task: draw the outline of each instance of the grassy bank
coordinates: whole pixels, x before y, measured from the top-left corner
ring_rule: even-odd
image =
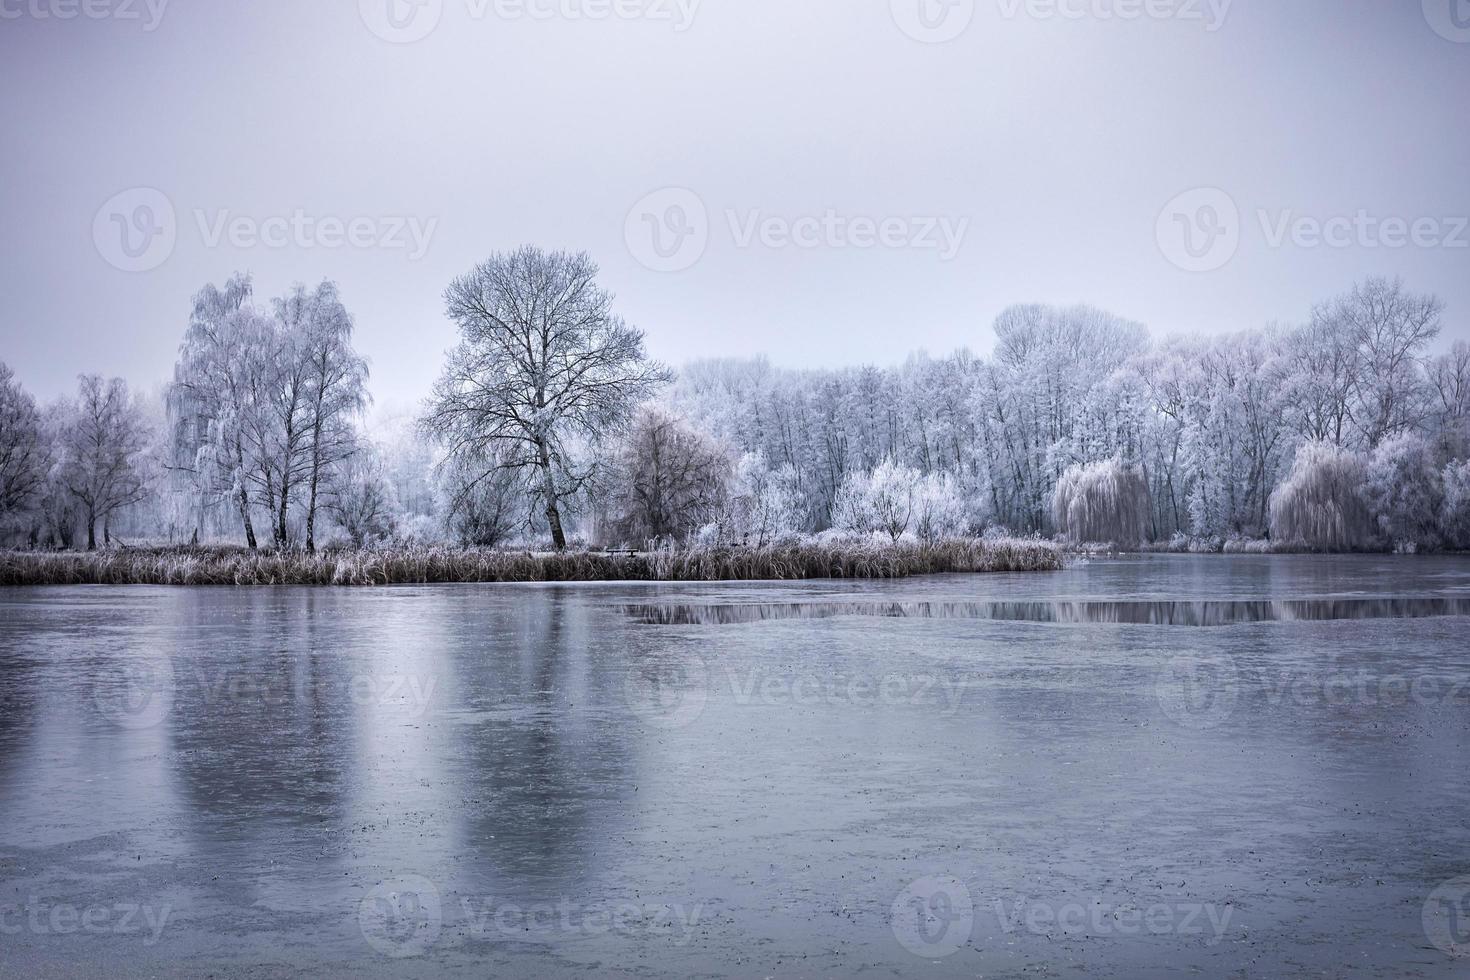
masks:
[[[400,584],[628,581],[721,581],[835,578],[880,579],[949,572],[1055,571],[1064,566],[1060,547],[1041,540],[943,541],[934,545],[803,542],[758,549],[700,548],[619,556],[592,552],[549,554],[435,547],[409,547],[323,552],[317,554],[256,552],[229,548],[134,548],[86,553],[0,551],[0,586],[89,584],[362,586]]]

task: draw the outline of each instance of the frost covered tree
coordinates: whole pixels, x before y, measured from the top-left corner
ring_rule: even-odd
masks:
[[[47,449],[42,437],[41,417],[34,400],[16,381],[10,368],[0,361],[0,527],[15,520],[36,503],[45,481],[49,465]]]
[[[498,547],[519,530],[529,525],[524,505],[527,497],[524,469],[503,466],[495,459],[483,460],[461,454],[444,460],[436,470],[445,528],[461,546]]]
[[[322,488],[326,514],[344,532],[355,547],[388,540],[394,534],[398,509],[392,488],[385,477],[381,460],[374,449],[363,448],[344,458],[330,471]]]
[[[540,501],[556,549],[567,547],[562,511],[569,501],[592,484],[597,460],[610,439],[620,433],[636,408],[670,378],[665,369],[645,356],[642,333],[611,313],[612,295],[596,284],[597,267],[586,253],[546,252],[529,245],[511,253],[497,254],[451,284],[446,292],[447,313],[460,332],[460,343],[449,352],[445,369],[435,386],[424,422],[452,456],[496,460],[498,466],[530,472],[529,484]]]
[[[800,528],[801,512],[801,497],[795,468],[789,464],[774,468],[769,465],[763,452],[758,450],[743,455],[736,464],[733,480],[724,510],[718,521],[701,533],[711,543],[731,542],[757,547],[765,547],[797,532]]]
[[[971,523],[968,506],[955,478],[947,473],[928,473],[920,479],[915,495],[914,532],[923,543],[932,544],[945,539],[961,537],[969,532]]]
[[[1448,546],[1460,550],[1470,549],[1470,461],[1460,461],[1447,464],[1442,475],[1444,494],[1443,508],[1440,523]]]
[[[1421,436],[1406,433],[1389,438],[1376,448],[1369,459],[1362,487],[1363,496],[1383,536],[1398,549],[1410,551],[1436,548],[1440,543],[1439,525],[1444,497],[1441,468],[1435,466],[1430,447]]]
[[[1462,459],[1470,457],[1470,342],[1456,341],[1449,351],[1430,360],[1428,367],[1428,380],[1431,388],[1439,454],[1448,459]]]
[[[1323,551],[1348,551],[1369,549],[1375,546],[1378,538],[1372,518],[1361,494],[1368,469],[1363,458],[1356,453],[1328,442],[1307,442],[1298,449],[1289,475],[1277,488],[1271,498],[1271,533],[1276,541]]]
[[[1348,293],[1318,307],[1313,316],[1313,323],[1347,338],[1353,346],[1351,414],[1365,448],[1374,448],[1387,438],[1409,431],[1422,422],[1427,412],[1427,395],[1421,368],[1423,352],[1440,331],[1443,305],[1436,296],[1410,294],[1401,281],[1372,277],[1357,285]]]
[[[273,305],[287,342],[282,345],[291,354],[296,370],[286,373],[289,388],[283,394],[291,399],[293,412],[282,420],[283,427],[303,433],[299,453],[305,459],[297,468],[305,484],[305,548],[309,552],[315,551],[315,527],[319,493],[324,480],[334,479],[333,467],[348,464],[358,449],[355,421],[366,406],[368,367],[352,346],[353,322],[334,283],[324,281],[311,291],[299,284]],[[288,503],[283,491],[281,514]],[[284,532],[284,518],[279,529]]]
[[[208,284],[197,296],[176,367],[169,399],[170,433],[169,469],[185,478],[194,492],[199,524],[213,504],[228,500],[237,513],[249,547],[257,547],[256,518],[264,515],[275,548],[290,546],[297,520],[303,525],[305,548],[314,550],[316,518],[322,486],[336,467],[357,451],[356,421],[366,402],[367,365],[351,344],[352,322],[333,283],[325,282],[310,290],[298,285],[264,310],[253,303],[253,286],[248,276],[237,275],[220,287]]]
[[[109,539],[108,522],[117,511],[142,499],[148,488],[144,480],[142,455],[150,439],[125,382],[117,377],[106,381],[95,375],[80,376],[78,396],[61,431],[59,482],[77,503],[89,550],[96,549],[98,523],[102,524],[105,539]]]
[[[847,476],[839,493],[834,518],[835,526],[842,530],[860,534],[882,533],[895,542],[915,529],[924,477],[915,469],[885,458],[869,473],[855,472]]]
[[[1058,527],[1074,543],[1110,543],[1133,548],[1145,540],[1148,515],[1150,511],[1148,483],[1141,469],[1114,459],[1067,468],[1058,482],[1053,501],[1054,518]]]
[[[170,447],[168,468],[186,481],[195,498],[196,536],[202,528],[206,514],[215,504],[227,501],[237,515],[249,549],[257,548],[248,481],[247,438],[256,409],[254,388],[247,382],[260,351],[256,342],[264,326],[250,304],[254,286],[248,276],[237,274],[220,287],[208,283],[196,296],[176,366],[169,401]]]
[[[730,491],[731,463],[726,448],[665,408],[645,404],[637,412],[620,447],[613,468],[611,501],[615,514],[614,527],[625,542],[639,542],[658,539],[682,540],[717,517],[724,509]]]

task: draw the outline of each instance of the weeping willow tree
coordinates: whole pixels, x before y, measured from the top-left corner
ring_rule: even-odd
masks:
[[[1148,481],[1142,470],[1115,458],[1094,463],[1069,467],[1060,478],[1053,499],[1053,511],[1056,524],[1066,538],[1075,543],[1111,543],[1129,548],[1144,542],[1150,509]]]
[[[1323,551],[1370,550],[1378,544],[1372,518],[1360,492],[1366,477],[1366,462],[1356,454],[1327,443],[1311,442],[1303,445],[1298,451],[1290,474],[1272,495],[1270,503],[1272,536],[1277,541]]]

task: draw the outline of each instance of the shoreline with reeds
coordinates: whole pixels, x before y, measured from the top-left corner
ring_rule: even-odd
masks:
[[[685,582],[787,581],[819,579],[897,579],[930,574],[1057,571],[1065,566],[1061,547],[1042,539],[959,539],[926,544],[900,542],[896,544],[799,542],[760,548],[696,548],[621,554],[587,551],[543,553],[428,546],[404,546],[315,553],[251,551],[224,547],[127,548],[87,552],[0,551],[0,586],[97,585],[241,586],[283,585],[352,587],[394,585],[636,581]]]

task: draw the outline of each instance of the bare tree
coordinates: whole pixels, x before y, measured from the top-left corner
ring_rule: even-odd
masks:
[[[567,546],[562,516],[564,502],[591,484],[598,454],[607,439],[624,428],[635,406],[669,379],[668,371],[645,356],[642,333],[611,313],[611,295],[596,284],[597,267],[587,254],[549,253],[528,245],[510,254],[497,254],[451,284],[446,292],[447,314],[459,328],[462,341],[449,352],[444,372],[436,384],[424,422],[454,457],[496,459],[498,466],[529,471],[557,550]]]
[[[1425,348],[1439,334],[1443,304],[1436,296],[1409,294],[1401,281],[1373,277],[1314,312],[1314,325],[1349,337],[1355,348],[1353,415],[1367,448],[1372,448],[1391,436],[1404,433],[1424,420],[1429,408],[1420,365]]]
[[[729,493],[732,469],[729,453],[714,440],[660,406],[646,405],[639,409],[618,457],[613,503],[620,516],[615,523],[619,533],[629,542],[661,538],[681,539],[718,516]]]
[[[36,500],[45,480],[47,467],[47,453],[42,438],[41,423],[34,399],[14,380],[12,370],[0,361],[0,520],[7,519],[31,506]]]
[[[141,455],[147,447],[147,434],[140,415],[130,399],[126,383],[117,377],[105,382],[99,376],[85,375],[80,378],[78,400],[63,433],[61,482],[80,506],[87,533],[88,550],[96,549],[96,524],[103,522],[105,539],[108,519],[119,509],[143,499],[147,489],[139,464]]]
[[[501,544],[518,528],[526,526],[524,474],[528,471],[500,466],[497,461],[487,461],[461,456],[448,458],[437,468],[436,476],[444,502],[443,507],[445,527],[462,546],[495,547]]]
[[[393,533],[396,503],[377,454],[369,450],[361,450],[346,458],[332,470],[323,486],[326,512],[347,535],[355,547],[388,538]]]

